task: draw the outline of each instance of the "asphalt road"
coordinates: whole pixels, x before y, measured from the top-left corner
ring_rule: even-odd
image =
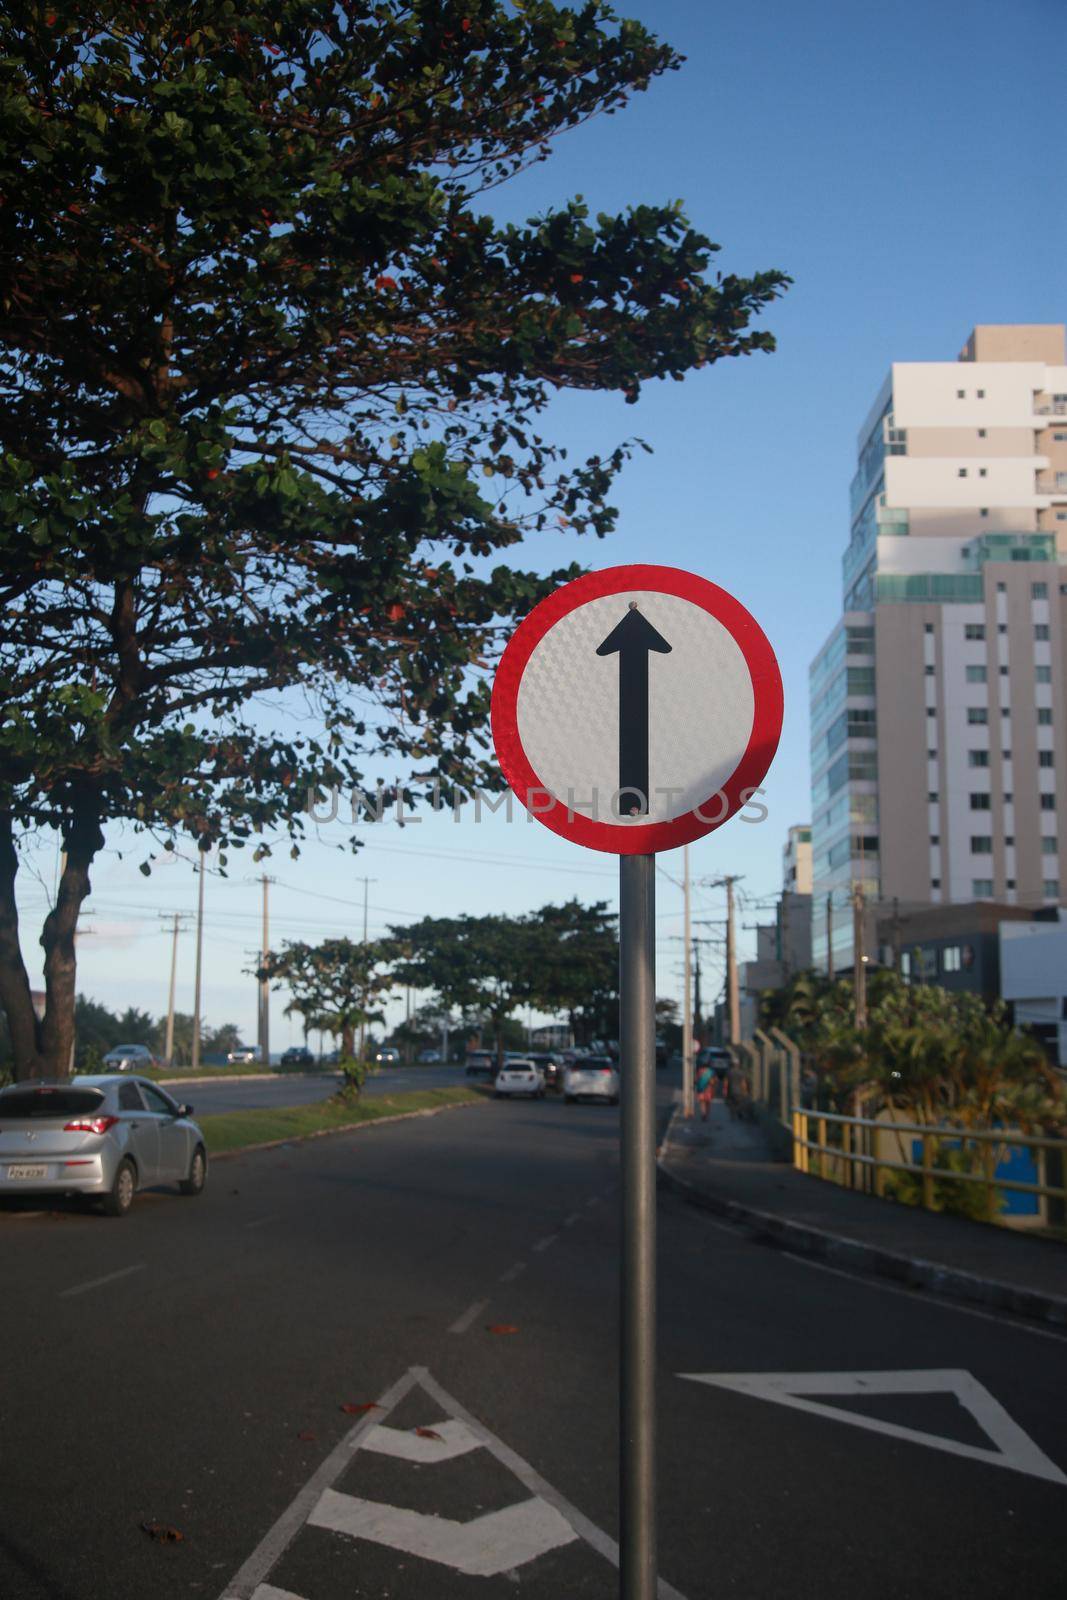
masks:
[[[338,1072],[334,1069],[322,1073],[293,1075],[266,1079],[236,1077],[226,1082],[193,1081],[167,1084],[168,1092],[194,1107],[195,1111],[204,1114],[311,1103],[326,1098],[337,1089]],[[371,1096],[413,1089],[442,1087],[465,1083],[464,1067],[425,1065],[382,1069],[368,1076],[364,1092]]]
[[[217,1162],[203,1198],[145,1194],[123,1222],[67,1210],[35,1218],[0,1212],[3,1455],[0,1464],[0,1591],[7,1600],[223,1600],[515,1600],[606,1600],[615,1595],[616,1479],[617,1111],[502,1101]],[[660,1200],[660,1567],[668,1599],[854,1600],[1057,1599],[1063,1595],[1067,1451],[1067,1340],[816,1267],[771,1250],[665,1194]],[[868,1374],[863,1395],[838,1394],[826,1415],[681,1375]],[[876,1394],[869,1375],[889,1372],[942,1392]],[[177,1529],[181,1541],[158,1542],[140,1524]],[[927,1443],[885,1429],[926,1432]]]

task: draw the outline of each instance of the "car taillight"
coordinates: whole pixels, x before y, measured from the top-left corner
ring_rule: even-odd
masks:
[[[610,1066],[604,1066],[600,1068],[600,1072],[610,1074],[614,1069]]]
[[[72,1131],[91,1132],[99,1135],[105,1133],[119,1121],[118,1117],[110,1115],[75,1119],[65,1124],[64,1131]]]

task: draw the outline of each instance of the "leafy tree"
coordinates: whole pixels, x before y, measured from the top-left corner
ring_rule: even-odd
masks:
[[[346,938],[332,938],[315,945],[304,942],[286,942],[280,952],[271,952],[255,973],[270,980],[276,990],[286,985],[292,995],[285,1014],[300,1013],[307,1026],[340,1035],[344,1060],[355,1057],[355,1029],[372,1021],[383,1021],[382,1012],[372,1008],[373,999],[393,986],[393,980],[381,965],[387,949],[378,942],[356,943]]]
[[[498,1062],[502,1062],[506,1046],[505,1023],[520,1006],[537,1003],[539,991],[538,956],[543,949],[538,930],[528,919],[499,915],[428,918],[390,930],[394,981],[432,990],[439,1006],[485,1018],[494,1041]]]
[[[617,920],[604,901],[587,906],[573,899],[561,905],[546,905],[528,919],[535,946],[532,952],[535,1003],[548,1012],[565,1012],[577,1043],[584,1044],[595,1037],[614,1036],[617,1031],[618,1005],[618,943]]]
[[[750,320],[784,289],[783,274],[708,275],[713,250],[672,201],[593,218],[574,200],[522,225],[497,225],[479,197],[549,151],[558,133],[623,103],[680,58],[597,0],[573,10],[537,0],[198,0],[55,0],[47,12],[20,7],[0,18],[0,589],[7,613],[0,760],[0,989],[19,1075],[65,1070],[74,1023],[76,923],[106,826],[116,822],[225,849],[281,831],[301,837],[308,784],[351,786],[376,752],[417,781],[486,782],[486,666],[504,625],[575,569],[545,575],[481,562],[539,527],[608,533],[616,516],[608,496],[629,446],[572,466],[536,429],[552,391],[570,388],[638,395],[641,384],[774,345]],[[43,827],[59,832],[66,864],[41,933],[48,1008],[38,1024],[20,946],[15,891],[21,837]],[[291,712],[310,699],[312,717],[262,717],[252,703],[268,692]]]

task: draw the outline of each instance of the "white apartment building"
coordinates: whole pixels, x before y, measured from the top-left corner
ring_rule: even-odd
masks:
[[[843,559],[843,615],[811,667],[813,950],[815,965],[825,969],[831,938],[835,971],[852,965],[852,886],[860,882],[872,909],[988,900],[1028,907],[1057,904],[1067,886],[1067,860],[1061,868],[1058,806],[1067,804],[1067,559],[1067,359],[1062,325],[977,326],[955,363],[894,363],[860,431],[851,498],[851,538]]]

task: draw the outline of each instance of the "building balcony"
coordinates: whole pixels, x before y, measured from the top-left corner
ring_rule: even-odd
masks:
[[[1034,414],[1041,416],[1051,415],[1056,416],[1067,415],[1067,401],[1048,401],[1034,404]]]

